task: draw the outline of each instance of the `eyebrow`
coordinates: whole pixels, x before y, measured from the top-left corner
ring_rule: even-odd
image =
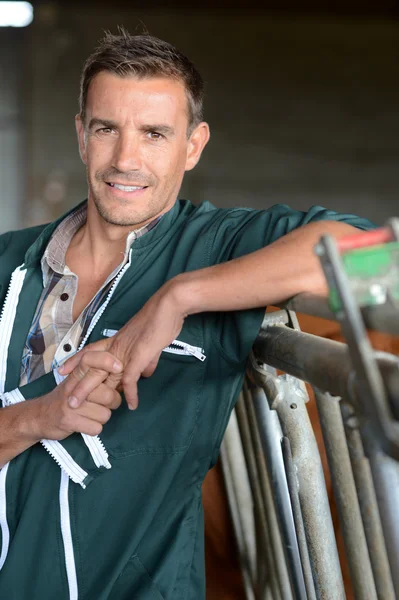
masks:
[[[171,136],[175,134],[174,128],[168,125],[162,124],[145,124],[140,126],[140,130],[145,132],[154,131],[164,135],[169,135]],[[101,127],[113,129],[118,129],[118,126],[116,122],[106,119],[94,117],[89,121],[88,129],[91,130],[96,127],[100,126]]]
[[[152,131],[165,135],[174,135],[175,131],[174,128],[168,125],[162,124],[149,124],[147,125],[143,125],[139,128],[144,132]]]

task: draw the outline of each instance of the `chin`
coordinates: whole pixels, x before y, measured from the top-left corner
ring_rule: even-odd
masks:
[[[99,215],[103,221],[111,225],[123,227],[134,227],[146,221],[151,219],[151,215],[145,214],[141,214],[136,211],[128,210],[129,209],[122,210],[119,206],[117,210],[112,210],[108,205],[106,206],[102,203],[95,202],[96,208]]]

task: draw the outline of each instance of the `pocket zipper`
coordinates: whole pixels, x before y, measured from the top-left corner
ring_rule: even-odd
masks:
[[[163,349],[163,352],[166,352],[181,355],[191,355],[195,357],[202,362],[205,361],[206,357],[203,353],[203,349],[178,340],[173,340],[170,345]]]
[[[193,346],[185,342],[178,340],[174,340],[167,347],[163,349],[163,352],[166,352],[179,355],[188,355],[193,356],[202,362],[205,362],[206,356],[203,349],[199,347]],[[113,337],[119,331],[114,329],[103,329],[101,333],[106,337]]]

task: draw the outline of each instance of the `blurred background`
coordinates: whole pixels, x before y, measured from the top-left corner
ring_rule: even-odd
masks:
[[[0,232],[51,220],[86,197],[85,172],[78,155],[74,125],[82,64],[106,28],[116,32],[117,25],[124,25],[131,33],[147,31],[174,44],[191,58],[206,80],[205,116],[211,126],[212,138],[198,167],[188,174],[180,195],[197,203],[206,199],[219,206],[247,206],[265,209],[279,202],[304,210],[314,204],[366,216],[381,225],[390,216],[399,214],[399,6],[392,0],[319,2],[292,0],[287,2],[186,0],[171,2],[152,0],[142,1],[62,0],[54,2],[32,0],[33,20],[25,27],[0,26]],[[4,13],[6,3],[0,0],[0,24],[7,24]]]

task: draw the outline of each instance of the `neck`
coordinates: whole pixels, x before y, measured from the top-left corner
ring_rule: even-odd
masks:
[[[69,252],[77,253],[86,260],[84,261],[90,264],[94,274],[108,269],[115,266],[120,263],[125,249],[126,239],[130,231],[139,227],[131,226],[127,227],[114,225],[108,223],[99,215],[95,206],[89,200],[88,204],[87,217],[86,223],[77,232],[73,238],[69,248]]]

